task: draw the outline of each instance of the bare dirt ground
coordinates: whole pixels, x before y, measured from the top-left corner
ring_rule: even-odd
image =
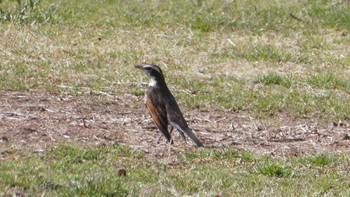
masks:
[[[45,152],[48,148],[62,143],[86,146],[108,146],[114,143],[124,144],[153,156],[160,157],[168,153],[168,145],[163,142],[163,138],[157,143],[160,133],[153,124],[145,108],[138,103],[143,103],[143,97],[138,97],[131,95],[124,95],[120,97],[115,95],[99,94],[87,94],[75,96],[64,96],[44,94],[39,92],[20,93],[16,92],[0,93],[0,152],[4,153],[10,150],[29,150],[35,152]],[[339,123],[327,122],[319,123],[315,120],[311,119],[301,121],[281,116],[270,121],[262,121],[242,113],[226,112],[209,112],[183,111],[186,119],[206,148],[215,149],[229,148],[248,151],[258,155],[288,156],[296,156],[323,153],[341,153],[350,154],[350,124],[345,122]],[[171,149],[174,153],[195,148],[194,144],[188,139],[186,146],[177,131],[173,132],[174,144]]]

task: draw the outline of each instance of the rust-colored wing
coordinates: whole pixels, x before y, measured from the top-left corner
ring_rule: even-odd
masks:
[[[147,93],[147,95],[146,106],[151,115],[153,121],[166,138],[169,143],[171,139],[171,136],[168,130],[168,123],[166,109],[165,105],[160,102],[159,101],[158,94],[154,93],[151,91]]]

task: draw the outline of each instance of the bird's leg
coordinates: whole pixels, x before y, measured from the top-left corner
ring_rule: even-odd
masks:
[[[183,132],[180,132],[180,134],[187,145],[187,143],[186,138]]]
[[[180,132],[181,135],[185,143],[184,144],[184,148],[186,151],[187,143],[186,138],[183,132]]]
[[[173,126],[170,126],[170,128],[169,132],[170,136],[171,136],[171,134],[174,128]],[[173,138],[171,137],[170,144],[173,144]]]
[[[159,145],[161,138],[164,136],[161,134],[158,139],[157,141],[157,145],[158,143]],[[171,144],[173,144],[173,139],[171,138],[169,142]],[[167,139],[165,139],[165,143],[168,143]],[[170,133],[171,135],[171,130]]]
[[[186,138],[183,132],[181,131],[179,131],[179,132],[181,136],[185,142],[186,145],[187,143]]]
[[[183,132],[179,131],[180,134],[184,141],[186,142],[186,138]],[[169,131],[170,135],[174,129],[174,127],[172,126],[170,126],[170,133]]]
[[[173,143],[173,139],[172,136],[169,142],[168,149],[168,155],[171,156],[171,147]],[[173,132],[173,128],[174,127],[170,126],[170,131],[169,132],[171,137],[172,130]]]
[[[157,142],[157,144],[160,144],[161,138],[164,136],[161,134],[158,139]],[[171,137],[171,140],[169,142],[170,144],[173,144],[173,140]],[[168,141],[165,139],[165,143],[168,143]]]
[[[168,155],[171,156],[171,147],[173,143],[173,138],[171,137],[168,148]],[[170,137],[173,130],[173,126],[170,126],[170,132],[169,130]]]
[[[169,133],[171,134],[174,128],[173,126],[170,126],[170,130]]]
[[[162,134],[161,134],[158,139],[157,142],[157,144],[159,144],[162,137]]]
[[[171,139],[168,146],[168,155],[171,156],[171,148],[173,143],[173,139],[171,137]]]

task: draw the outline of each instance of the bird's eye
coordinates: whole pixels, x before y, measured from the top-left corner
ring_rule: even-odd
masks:
[[[154,70],[150,67],[146,67],[145,69],[149,71]]]

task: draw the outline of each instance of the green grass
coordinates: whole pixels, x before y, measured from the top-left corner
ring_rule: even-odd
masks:
[[[276,177],[287,177],[287,178],[291,176],[292,174],[292,170],[283,166],[279,166],[281,165],[275,163],[271,164],[260,166],[257,169],[257,173],[260,174],[267,176]]]
[[[4,1],[0,3],[2,15],[13,15],[12,20],[3,18],[1,45],[5,50],[1,58],[0,91],[26,91],[37,89],[60,94],[81,94],[89,90],[121,95],[128,93],[141,97],[143,90],[132,84],[147,80],[142,73],[135,70],[131,65],[141,62],[149,62],[168,66],[163,68],[171,89],[180,90],[174,95],[185,103],[188,108],[197,108],[203,110],[209,106],[217,110],[244,111],[263,118],[270,118],[281,113],[294,114],[298,119],[322,113],[324,118],[348,119],[349,109],[340,105],[350,105],[348,74],[348,57],[349,5],[344,3],[334,4],[327,1],[320,2],[282,2],[277,4],[273,1],[262,2],[258,1],[238,2],[215,1],[137,2],[102,1],[98,3],[91,1],[58,2],[54,1],[37,2],[31,8],[26,10],[25,17],[18,18],[18,11],[25,6],[24,2],[11,4]],[[328,95],[329,102],[324,106],[323,95]],[[301,22],[291,17],[291,13],[305,22]],[[196,74],[197,70],[204,70],[204,76]],[[260,84],[265,86],[257,90],[255,86]],[[305,91],[305,87],[310,87],[312,91]],[[189,96],[187,91],[197,93]],[[322,104],[316,104],[319,99]]]
[[[266,85],[278,85],[282,86],[286,88],[290,88],[292,85],[292,80],[288,77],[283,77],[279,75],[272,73],[261,77],[258,79],[257,79],[255,83],[260,83]]]
[[[346,92],[350,92],[350,82],[349,80],[341,79],[337,78],[333,73],[331,74],[326,74],[314,76],[312,76],[307,79],[307,83],[315,87],[315,88],[326,89],[338,89],[343,90]]]
[[[29,152],[22,153],[14,151],[2,157],[6,159],[0,165],[0,194],[6,194],[15,188],[23,193],[36,196],[44,193],[49,196],[55,195],[66,196],[76,195],[81,196],[91,195],[102,196],[134,196],[145,195],[149,196],[160,195],[168,196],[177,195],[257,195],[268,195],[279,196],[284,194],[293,195],[329,195],[333,194],[348,195],[350,191],[348,173],[343,173],[349,164],[349,159],[341,155],[318,155],[309,157],[284,159],[256,156],[246,152],[239,152],[232,150],[200,150],[188,152],[177,157],[177,162],[173,165],[168,165],[164,162],[152,159],[140,152],[134,151],[124,146],[117,145],[113,147],[85,148],[68,145],[61,145],[55,148],[51,148],[48,152],[39,155]],[[118,176],[118,171],[121,167],[127,171],[126,176]]]
[[[233,111],[264,119],[273,119],[282,114],[292,118],[312,120],[316,122],[350,120],[349,46],[350,42],[350,5],[344,1],[260,1],[256,0],[242,1],[209,0],[205,1],[113,1],[109,0],[95,1],[59,1],[38,1],[24,10],[26,1],[0,1],[0,92],[15,91],[23,92],[32,91],[62,95],[88,95],[92,92],[103,92],[121,97],[127,94],[143,97],[144,89],[140,84],[149,81],[143,73],[133,68],[134,64],[144,62],[159,64],[162,68],[169,86],[184,110],[195,109],[199,111],[211,110],[219,113]],[[217,195],[256,196],[288,196],[349,195],[349,176],[345,173],[350,160],[345,155],[317,155],[312,157],[287,159],[269,158],[231,150],[199,150],[178,155],[179,162],[173,167],[152,159],[127,147],[117,146],[110,148],[86,148],[62,145],[40,156],[26,151],[10,152],[0,164],[0,194],[16,190],[35,196],[42,195],[85,196],[190,195],[213,196]],[[111,101],[100,95],[95,99],[95,103],[106,104]],[[128,177],[120,177],[116,174],[119,168],[126,168]],[[132,108],[141,104],[129,104]]]

